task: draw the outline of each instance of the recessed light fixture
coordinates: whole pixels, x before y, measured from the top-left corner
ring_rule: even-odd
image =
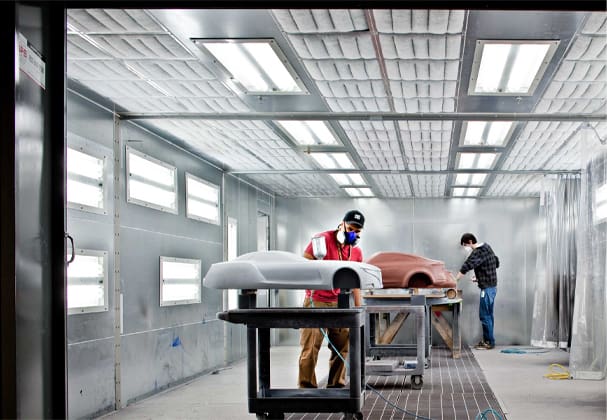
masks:
[[[327,145],[337,145],[339,143],[332,131],[329,128],[325,122],[321,121],[309,121],[286,120],[282,121],[276,121],[276,123],[286,130],[297,143],[303,145],[314,145],[318,144]]]
[[[507,40],[477,40],[471,78],[468,91],[468,95],[523,95],[528,96],[533,95],[534,91],[542,77],[560,41],[552,40],[517,41]]]
[[[463,134],[463,145],[468,146],[503,146],[511,133],[511,129],[513,125],[512,121],[468,121],[463,123],[462,130]]]
[[[488,174],[478,174],[462,173],[458,173],[456,177],[454,185],[460,186],[475,185],[483,185],[486,178]]]
[[[494,163],[497,153],[459,153],[459,157],[457,167],[457,169],[490,169]]]
[[[314,152],[309,154],[322,168],[327,169],[355,169],[354,165],[347,153],[326,153]]]
[[[348,187],[343,189],[347,192],[347,194],[353,197],[374,197],[374,195],[371,189],[371,188],[366,187],[362,187],[358,188],[357,188]]]
[[[455,187],[453,188],[452,189],[452,196],[455,197],[473,197],[477,196],[480,192],[481,188],[463,188]]]
[[[360,174],[329,174],[334,179],[337,184],[341,186],[352,185],[364,185],[366,184],[364,180]]]
[[[276,43],[273,39],[194,39],[194,43],[201,46],[214,56],[217,60],[231,75],[235,82],[241,85],[245,94],[304,94],[308,93],[297,75]]]

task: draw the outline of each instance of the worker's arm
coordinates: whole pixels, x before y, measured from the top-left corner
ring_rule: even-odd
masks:
[[[314,256],[308,253],[304,252],[303,256],[307,259],[313,260],[317,259]]]
[[[356,288],[358,289],[352,289],[352,294],[354,298],[354,305],[357,307],[363,306],[363,301],[360,289]]]

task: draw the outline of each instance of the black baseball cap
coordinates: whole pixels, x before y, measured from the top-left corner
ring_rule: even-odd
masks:
[[[349,210],[345,215],[343,219],[343,221],[347,223],[348,224],[356,226],[363,229],[364,225],[365,219],[362,213],[357,210]]]

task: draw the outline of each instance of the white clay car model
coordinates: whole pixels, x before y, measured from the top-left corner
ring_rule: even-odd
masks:
[[[203,281],[203,285],[208,288],[221,289],[298,289],[327,290],[339,288],[350,289],[354,288],[367,289],[373,289],[382,288],[382,279],[380,269],[370,264],[348,261],[326,260],[310,260],[289,252],[279,251],[259,251],[243,255],[231,261],[212,264]]]

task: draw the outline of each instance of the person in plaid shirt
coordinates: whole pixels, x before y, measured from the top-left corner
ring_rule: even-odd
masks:
[[[470,254],[455,277],[456,282],[470,270],[474,270],[477,284],[481,290],[480,295],[479,316],[483,332],[483,339],[474,347],[477,349],[493,349],[495,345],[494,330],[494,302],[497,290],[497,269],[499,266],[499,259],[494,253],[490,245],[486,243],[477,243],[476,237],[470,233],[466,233],[462,235],[460,242],[462,246],[472,249]]]

